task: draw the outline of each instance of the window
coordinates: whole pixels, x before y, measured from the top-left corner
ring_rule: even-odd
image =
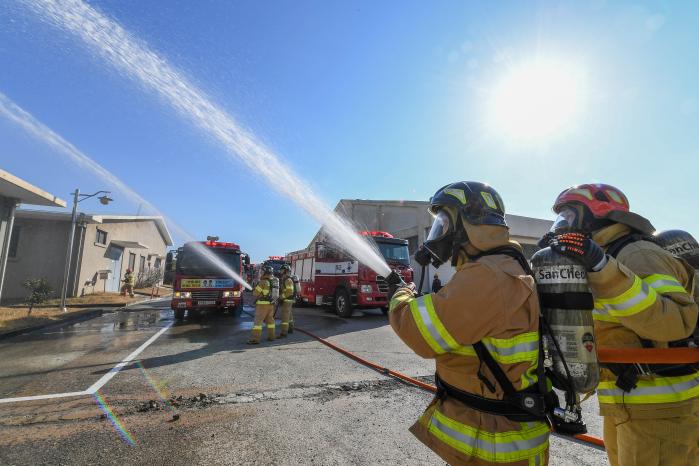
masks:
[[[140,256],[139,263],[139,272],[141,272],[144,270],[145,266],[145,256]]]
[[[15,225],[12,230],[11,235],[9,246],[8,257],[11,258],[16,258],[18,250],[19,241],[21,228],[19,226]]]
[[[136,255],[135,253],[129,253],[128,266],[129,269],[133,271],[135,267]]]
[[[154,267],[158,269],[161,267],[161,258],[156,258],[154,262]]]
[[[106,245],[107,241],[107,232],[103,231],[104,230],[97,229],[96,232],[97,232],[96,237],[96,243],[104,245]]]

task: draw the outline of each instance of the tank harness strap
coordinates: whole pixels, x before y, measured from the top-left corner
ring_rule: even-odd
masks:
[[[475,410],[505,417],[516,422],[524,422],[545,421],[545,416],[542,408],[540,412],[530,409],[524,409],[521,403],[514,402],[507,397],[502,400],[498,400],[490,399],[469,393],[452,386],[443,381],[436,372],[435,377],[435,383],[437,387],[437,397],[444,399],[445,397],[454,399]],[[535,397],[537,393],[527,393],[524,397]]]
[[[495,401],[502,404],[510,410],[517,410],[521,416],[529,416],[536,420],[542,421],[546,419],[546,412],[547,404],[553,404],[547,398],[548,390],[543,360],[542,343],[540,338],[539,345],[539,357],[537,363],[537,373],[538,381],[536,385],[525,390],[517,391],[498,363],[494,359],[482,342],[477,342],[472,345],[479,359],[480,364],[485,364],[493,375],[504,392],[504,399]],[[533,272],[522,252],[514,247],[508,245],[489,250],[470,258],[475,261],[484,256],[497,255],[506,255],[516,260],[520,265],[525,273],[533,277]],[[495,393],[495,386],[482,372],[479,365],[478,377],[491,392]],[[495,400],[483,399],[487,403],[477,400],[477,405],[493,408],[489,403]],[[474,409],[485,410],[471,404]],[[482,398],[467,394],[471,397]],[[469,398],[472,402],[474,398]]]
[[[635,242],[640,241],[647,241],[652,243],[657,244],[655,239],[649,236],[638,233],[631,233],[621,237],[611,242],[607,247],[606,253],[610,256],[616,259],[621,250],[628,245]]]
[[[601,362],[601,366],[605,367],[617,376],[616,386],[626,392],[630,392],[634,388],[636,388],[638,380],[640,376],[656,375],[661,376],[680,376],[691,375],[699,370],[699,364],[651,364],[639,362],[640,363],[607,363]],[[615,240],[607,246],[607,254],[616,259],[625,246],[638,241],[646,241],[657,244],[656,240],[649,236],[638,233],[631,233]],[[639,337],[639,341],[643,349],[650,349],[654,348],[652,341],[645,339]],[[681,344],[679,341],[675,344]]]
[[[540,302],[542,307],[547,308],[552,308],[566,310],[589,309],[594,308],[594,300],[591,294],[587,292],[567,292],[565,296],[561,294],[547,293],[539,293]]]

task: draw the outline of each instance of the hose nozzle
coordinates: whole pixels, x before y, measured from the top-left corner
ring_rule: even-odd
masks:
[[[386,277],[386,281],[388,285],[388,300],[390,300],[397,289],[403,286],[407,286],[407,285],[400,274],[396,269],[393,269],[390,274]]]

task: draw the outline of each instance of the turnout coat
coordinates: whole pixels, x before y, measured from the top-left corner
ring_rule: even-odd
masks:
[[[527,275],[516,260],[506,255],[488,255],[473,262],[465,261],[465,254],[452,279],[437,293],[416,297],[410,288],[400,288],[391,299],[389,317],[392,328],[413,351],[424,358],[435,359],[437,373],[444,382],[463,391],[491,399],[502,399],[504,393],[486,366],[480,364],[472,345],[481,340],[501,367],[517,391],[537,383],[536,371],[539,347],[539,303],[533,278]],[[452,398],[435,398],[410,430],[417,438],[451,465],[483,465],[502,464],[516,466],[545,465],[548,460],[549,426],[541,422],[514,422],[504,417],[477,411]],[[478,378],[479,366],[481,372],[491,383],[486,384]],[[487,385],[496,386],[493,393]]]

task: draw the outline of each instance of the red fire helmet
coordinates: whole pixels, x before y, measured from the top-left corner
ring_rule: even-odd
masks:
[[[553,207],[554,213],[559,213],[563,205],[573,203],[579,203],[587,206],[594,216],[598,218],[604,218],[608,217],[609,213],[614,211],[623,212],[629,212],[629,203],[627,197],[618,189],[610,185],[604,184],[581,184],[567,189],[558,195]]]

